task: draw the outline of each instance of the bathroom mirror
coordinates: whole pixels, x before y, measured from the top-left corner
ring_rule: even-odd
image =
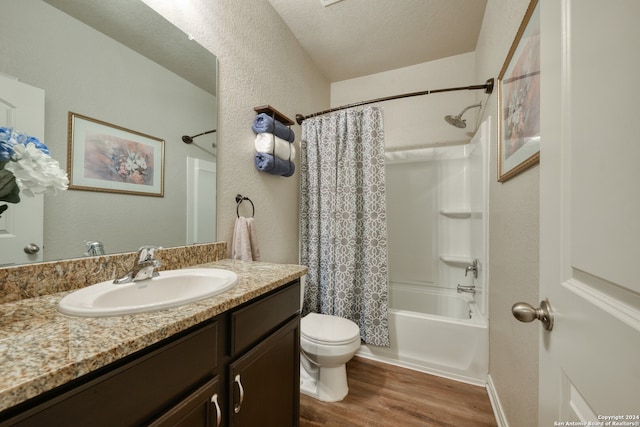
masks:
[[[214,55],[139,0],[0,0],[0,7],[11,22],[0,26],[0,72],[45,91],[45,142],[64,170],[67,166],[69,112],[74,113],[157,138],[164,141],[164,196],[156,197],[98,191],[68,190],[44,197],[44,261],[82,257],[86,249],[85,241],[102,241],[106,253],[134,251],[144,243],[167,247],[215,241],[215,188],[216,132],[201,136],[188,145],[181,140],[183,135],[193,136],[217,128],[217,60]],[[194,173],[191,166],[207,164],[209,179],[213,173],[213,194],[206,193],[206,203],[202,194],[188,194],[187,185]],[[188,241],[188,216],[195,198],[199,216],[212,224],[213,236],[203,240]]]

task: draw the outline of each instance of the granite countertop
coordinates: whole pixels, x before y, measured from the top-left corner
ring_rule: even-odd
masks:
[[[201,268],[221,268],[236,272],[239,277],[238,284],[229,291],[205,300],[170,309],[146,313],[113,317],[91,318],[71,317],[57,312],[57,303],[70,291],[21,300],[0,305],[0,411],[4,410],[149,346],[285,284],[305,274],[307,270],[305,266],[254,262],[243,262],[228,259],[195,266]]]

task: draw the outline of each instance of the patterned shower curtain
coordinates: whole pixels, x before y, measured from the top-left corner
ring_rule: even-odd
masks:
[[[301,208],[302,263],[310,268],[306,280],[303,313],[315,312],[348,318],[359,325],[362,339],[365,343],[381,346],[389,346],[388,320],[388,269],[383,118],[381,109],[369,107],[361,111],[347,110],[305,120],[302,126],[301,149]]]

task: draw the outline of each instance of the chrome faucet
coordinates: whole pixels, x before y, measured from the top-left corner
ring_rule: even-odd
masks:
[[[476,259],[474,259],[472,263],[465,268],[465,278],[470,270],[471,271],[473,272],[473,277],[476,278],[478,277],[478,260]]]
[[[155,249],[161,249],[161,247],[151,246],[143,246],[138,249],[136,261],[131,271],[122,277],[114,280],[113,284],[122,284],[150,279],[159,275],[159,273],[155,269],[161,266],[161,260],[154,258]]]
[[[97,256],[104,255],[105,253],[103,243],[100,241],[85,241],[86,249],[87,247],[87,252],[84,253],[85,256]]]
[[[474,294],[476,293],[476,287],[473,285],[465,286],[458,284],[457,287],[457,293],[462,293],[462,292]]]

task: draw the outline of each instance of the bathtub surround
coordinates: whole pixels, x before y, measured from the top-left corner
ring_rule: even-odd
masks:
[[[348,110],[305,120],[302,128],[301,171],[301,202],[300,206],[302,251],[301,262],[309,267],[305,291],[303,313],[315,312],[343,317],[351,320],[360,326],[362,341],[381,346],[389,346],[388,323],[388,293],[387,246],[384,152],[384,133],[381,109],[369,107],[361,111]]]
[[[470,144],[387,152],[386,157],[389,245],[390,299],[389,318],[391,345],[389,349],[366,345],[361,348],[359,355],[475,385],[486,385],[488,365],[488,329],[486,315],[486,205],[487,171],[488,163],[489,123],[484,122]],[[459,287],[473,287],[475,294],[456,292]],[[476,260],[478,268],[470,274],[469,269]]]

